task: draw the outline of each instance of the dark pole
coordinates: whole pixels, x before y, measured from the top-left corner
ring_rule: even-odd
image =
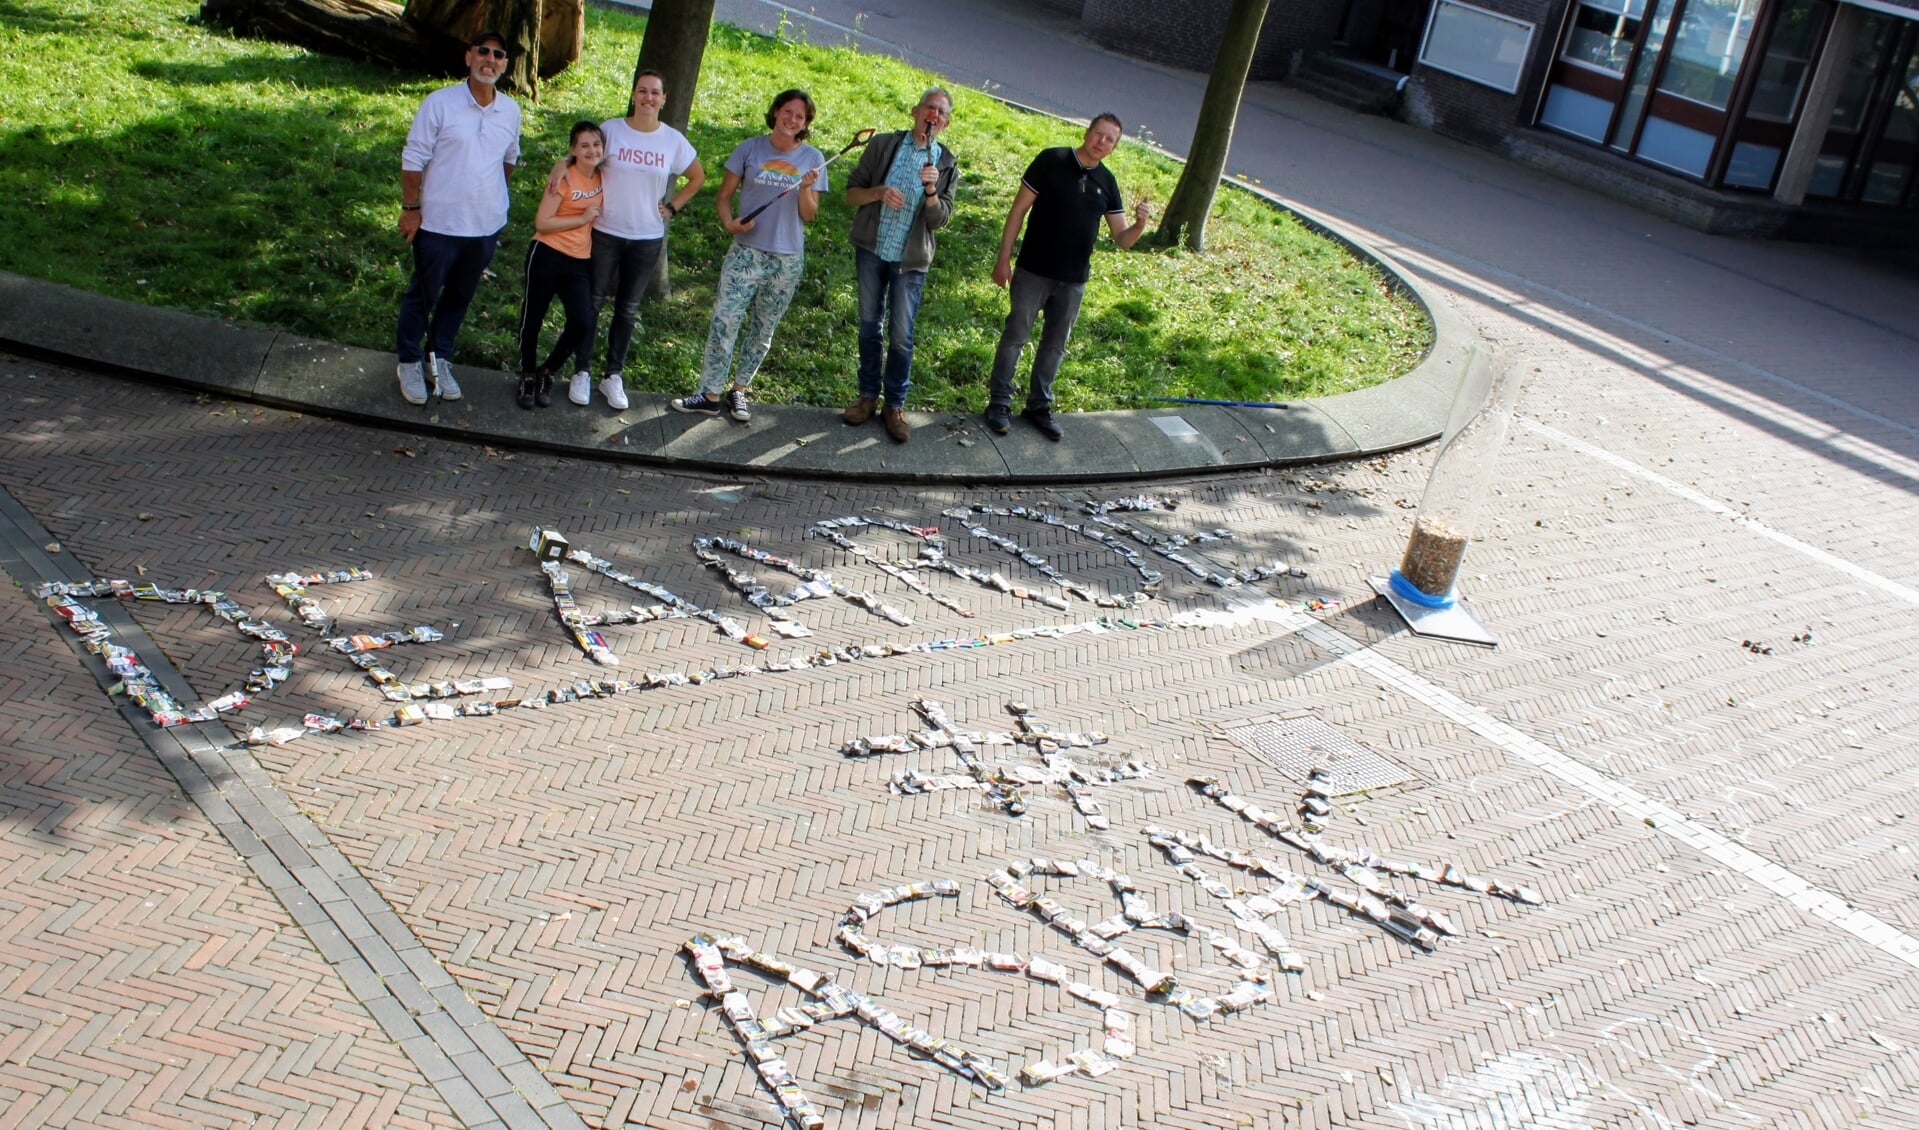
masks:
[[[684,132],[687,128],[714,8],[714,0],[654,0],[634,71],[635,80],[639,71],[649,69],[659,72],[666,92],[661,121]]]

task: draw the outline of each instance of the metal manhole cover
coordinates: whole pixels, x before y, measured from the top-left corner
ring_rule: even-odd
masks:
[[[1325,786],[1330,795],[1342,795],[1395,785],[1414,779],[1414,775],[1314,717],[1300,717],[1227,728],[1224,734],[1250,752],[1304,782],[1313,768],[1323,765],[1331,775]]]

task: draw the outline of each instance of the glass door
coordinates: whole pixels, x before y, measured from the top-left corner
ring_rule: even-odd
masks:
[[[1670,45],[1665,50],[1634,153],[1642,159],[1697,178],[1705,178],[1726,123],[1728,108],[1742,70],[1761,0],[1681,0]]]
[[[1902,72],[1898,74],[1885,115],[1881,133],[1866,170],[1859,197],[1862,202],[1889,205],[1913,204],[1919,195],[1914,189],[1915,167],[1919,162],[1919,52],[1909,52]]]
[[[1788,0],[1777,7],[1746,100],[1745,109],[1734,131],[1732,145],[1721,181],[1725,186],[1771,190],[1781,159],[1791,141],[1806,89],[1834,9],[1829,0]]]
[[[1615,114],[1628,89],[1627,77],[1644,51],[1650,19],[1667,0],[1580,0],[1570,12],[1565,39],[1553,65],[1539,118],[1540,124],[1598,143],[1605,143],[1612,132]]]
[[[1667,39],[1669,10],[1659,10],[1651,16],[1644,48],[1636,53],[1626,85],[1625,95],[1616,115],[1608,143],[1614,149],[1631,152],[1643,115],[1652,77]]]
[[[1807,196],[1849,198],[1848,185],[1856,186],[1862,177],[1854,171],[1861,159],[1881,87],[1890,77],[1892,56],[1903,42],[1903,34],[1910,25],[1875,13],[1864,16],[1852,55],[1808,188]]]

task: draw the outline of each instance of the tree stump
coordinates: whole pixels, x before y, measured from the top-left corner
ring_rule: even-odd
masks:
[[[585,0],[544,0],[540,30],[540,56],[539,77],[543,79],[554,77],[579,59],[583,50],[585,15]]]
[[[203,0],[202,19],[240,35],[288,43],[322,53],[383,63],[407,71],[457,76],[464,73],[464,52],[472,36],[483,30],[495,30],[507,37],[515,62],[502,86],[514,92],[534,92],[538,78],[552,78],[581,57],[584,35],[584,0],[409,0],[404,6],[391,0]]]
[[[226,28],[238,35],[289,43],[322,53],[386,63],[408,69],[420,69],[428,48],[414,25],[404,20],[401,6],[388,0],[205,0],[200,13],[205,22]]]

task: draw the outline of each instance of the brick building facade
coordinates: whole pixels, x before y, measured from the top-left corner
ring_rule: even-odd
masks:
[[[1721,211],[1766,212],[1770,219],[1735,230],[1785,229],[1784,212],[1805,206],[1899,213],[1919,233],[1919,0],[1272,0],[1253,61],[1253,79],[1293,79],[1301,66],[1343,65],[1383,80],[1401,118],[1434,131],[1509,153],[1543,151],[1606,173],[1649,202],[1690,195]],[[1047,6],[1077,16],[1084,34],[1103,45],[1158,62],[1200,71],[1210,68],[1232,0],[1042,0]]]

